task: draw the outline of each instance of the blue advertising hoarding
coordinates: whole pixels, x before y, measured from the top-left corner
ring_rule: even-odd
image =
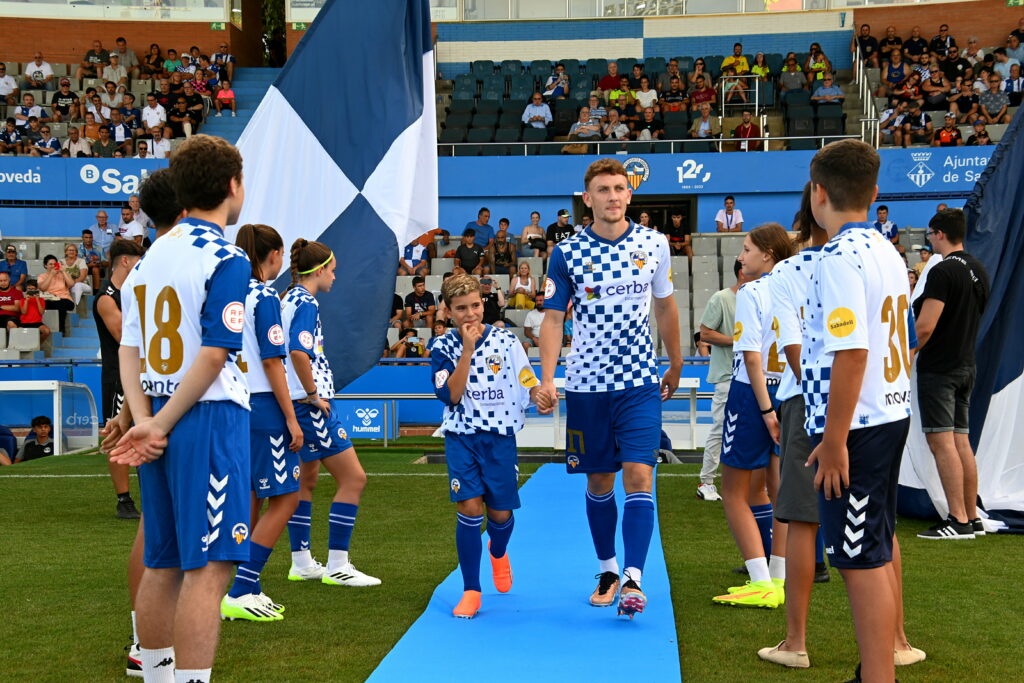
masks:
[[[101,201],[124,200],[137,191],[140,183],[148,174],[167,165],[167,160],[32,158],[26,157],[2,157],[0,161],[0,200],[87,201]]]
[[[338,413],[340,420],[350,439],[360,438],[377,439],[393,438],[397,435],[393,434],[392,424],[393,420],[385,401],[377,400],[365,400],[343,399],[334,399],[334,408]]]

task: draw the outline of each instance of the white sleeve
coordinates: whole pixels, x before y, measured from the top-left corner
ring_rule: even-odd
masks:
[[[142,342],[140,324],[133,287],[134,279],[134,270],[126,279],[122,285],[121,294],[122,327],[121,346],[140,348]]]
[[[752,351],[762,352],[762,325],[760,307],[760,303],[750,287],[746,286],[740,289],[737,295],[734,332],[733,336],[734,340],[733,352]]]
[[[796,301],[790,286],[790,271],[787,267],[783,272],[773,273],[769,280],[769,288],[772,310],[779,325],[778,345],[781,350],[788,346],[802,344],[802,330],[800,302]]]
[[[517,394],[517,408],[525,412],[531,403],[530,398],[530,389],[539,385],[539,381],[524,349],[517,339],[512,339],[509,345],[509,353],[516,384]]]
[[[657,257],[659,262],[654,274],[652,282],[652,290],[654,297],[659,299],[668,297],[672,295],[673,291],[670,249],[665,235],[658,235],[656,245],[657,243],[658,251]]]
[[[818,278],[820,283],[821,305],[824,316],[824,350],[829,354],[842,350],[870,348],[868,327],[873,321],[868,320],[865,292],[867,287],[861,275],[863,271],[842,254],[824,255],[818,269]]]

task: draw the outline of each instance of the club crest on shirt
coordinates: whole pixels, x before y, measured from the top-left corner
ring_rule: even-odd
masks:
[[[453,478],[450,483],[451,490],[457,494],[461,488],[461,484],[457,478]]]
[[[292,475],[294,480],[298,480],[300,476],[300,467],[296,465],[296,466],[293,467]]]
[[[502,360],[501,356],[497,354],[494,354],[489,356],[486,360],[488,366],[491,370],[493,374],[497,374],[501,370],[502,366]]]
[[[636,250],[631,253],[630,258],[632,262],[638,269],[642,270],[646,264],[648,259],[648,256],[646,252],[642,250]]]
[[[579,458],[574,455],[568,455],[567,458],[567,463],[571,468],[575,469],[579,464]]]
[[[236,542],[239,545],[248,538],[249,533],[247,525],[243,523],[236,523],[232,529],[232,536]]]

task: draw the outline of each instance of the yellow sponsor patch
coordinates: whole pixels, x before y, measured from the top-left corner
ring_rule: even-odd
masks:
[[[737,321],[735,324],[733,336],[734,342],[738,342],[742,336],[743,330],[743,326],[741,322]]]
[[[522,369],[519,374],[519,381],[522,386],[526,388],[531,388],[536,386],[540,383],[532,369],[527,367]]]
[[[826,324],[828,331],[832,336],[841,338],[849,335],[857,328],[857,322],[854,314],[850,309],[843,307],[832,310],[827,319]]]

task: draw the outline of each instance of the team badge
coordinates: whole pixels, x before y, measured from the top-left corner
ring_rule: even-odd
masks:
[[[222,322],[229,331],[237,333],[243,331],[244,321],[244,305],[240,302],[229,302],[222,311]]]
[[[296,465],[296,466],[293,467],[292,475],[294,480],[298,480],[300,476],[300,467]]]
[[[248,538],[249,533],[247,525],[243,523],[236,523],[232,529],[232,536],[236,542],[236,544],[240,544]]]
[[[283,330],[280,324],[274,324],[268,331],[268,339],[272,345],[280,346],[284,344],[284,335]]]
[[[627,180],[633,190],[637,190],[642,183],[649,179],[650,173],[650,168],[647,162],[638,157],[633,157],[623,161],[627,176]]]
[[[593,287],[585,287],[586,297],[588,301],[602,298],[601,297],[601,285],[596,285]]]
[[[642,250],[637,250],[631,253],[630,258],[632,262],[638,269],[642,270],[647,262],[648,257],[646,253]]]
[[[736,320],[733,335],[734,342],[738,342],[742,336],[743,331],[743,327],[742,322]]]
[[[849,309],[844,307],[834,309],[827,319],[826,327],[832,336],[841,338],[849,335],[854,332],[857,326],[856,318],[853,312]]]
[[[526,388],[531,388],[537,386],[539,382],[531,367],[524,367],[519,374],[519,381],[521,385]]]
[[[545,287],[544,291],[545,295],[545,298],[550,298],[554,296],[556,292],[556,286],[554,282],[551,278],[547,278],[545,283]]]
[[[567,456],[567,463],[571,468],[575,469],[579,464],[579,459],[576,455]]]
[[[461,488],[461,484],[457,478],[452,478],[450,485],[452,491],[457,494]]]
[[[303,331],[299,334],[298,339],[300,343],[305,349],[310,350],[314,347],[314,341],[313,336],[309,331]]]
[[[447,381],[449,377],[449,371],[444,369],[437,372],[434,376],[434,380],[435,388],[439,389],[443,387]]]
[[[339,439],[343,440],[347,440],[347,432],[341,427],[339,427],[337,431]]]
[[[491,370],[493,374],[497,374],[501,370],[502,366],[502,359],[500,355],[496,354],[489,356],[486,360],[488,366]]]
[[[593,272],[594,268],[594,265],[592,261],[588,261],[584,263],[583,268],[586,272]]]

